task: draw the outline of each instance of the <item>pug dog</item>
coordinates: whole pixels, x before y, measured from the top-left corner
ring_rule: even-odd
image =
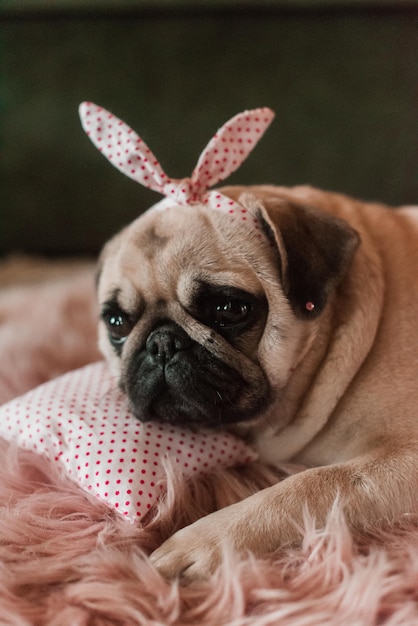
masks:
[[[99,344],[139,420],[181,424],[196,428],[228,429],[247,439],[258,452],[261,460],[274,466],[290,460],[307,468],[236,504],[214,512],[177,532],[152,554],[151,559],[163,576],[191,580],[208,576],[220,562],[225,542],[241,553],[268,554],[284,544],[300,540],[306,508],[321,525],[337,498],[352,529],[358,532],[374,524],[390,523],[418,509],[418,208],[407,207],[395,209],[304,186],[292,188],[270,186],[222,187],[221,193],[243,211],[237,217],[199,205],[173,204],[163,210],[149,210],[120,232],[104,248],[100,258],[98,293],[101,310]]]

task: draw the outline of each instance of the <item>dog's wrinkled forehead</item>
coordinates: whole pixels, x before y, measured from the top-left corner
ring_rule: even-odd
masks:
[[[136,273],[143,267],[147,267],[149,271],[170,274],[171,268],[176,275],[183,269],[198,267],[200,271],[208,270],[212,273],[221,272],[228,267],[242,264],[242,251],[248,244],[248,235],[252,230],[246,228],[244,224],[235,225],[226,215],[217,215],[203,207],[179,206],[167,207],[164,211],[150,209],[126,228],[122,237],[117,238],[120,244],[114,247],[115,261],[123,273],[131,261]]]
[[[193,284],[204,281],[221,285],[229,285],[248,290],[249,273],[253,275],[251,253],[260,258],[260,243],[255,228],[247,226],[246,221],[235,223],[225,214],[214,212],[206,207],[180,205],[165,208],[155,207],[143,214],[105,247],[103,254],[102,271],[105,276],[106,293],[100,293],[100,298],[105,301],[114,288],[126,293],[136,291],[149,298],[178,296],[178,291],[184,288],[191,289]],[[258,290],[258,281],[254,278],[253,290]],[[251,216],[251,209],[243,207],[247,215]]]

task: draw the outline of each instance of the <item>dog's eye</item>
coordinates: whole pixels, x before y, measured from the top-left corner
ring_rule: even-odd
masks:
[[[107,328],[110,340],[113,345],[118,346],[122,345],[126,340],[132,328],[132,324],[127,314],[120,310],[107,310],[105,309],[102,314],[102,318]]]
[[[245,290],[229,285],[219,285],[201,281],[191,308],[191,314],[205,325],[215,330],[228,341],[232,342],[242,334],[249,331],[256,323],[260,321],[267,311],[267,303],[265,299]]]
[[[227,300],[216,305],[214,313],[214,321],[217,326],[223,328],[227,328],[238,325],[247,319],[251,311],[251,305],[241,300]]]

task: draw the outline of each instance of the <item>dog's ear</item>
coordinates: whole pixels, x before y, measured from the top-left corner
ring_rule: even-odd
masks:
[[[291,305],[298,317],[313,319],[321,313],[331,292],[339,284],[349,267],[360,241],[359,234],[344,221],[318,210],[295,203],[271,201],[267,200],[264,208],[260,208],[260,218],[266,234],[276,245],[280,255],[283,287]]]

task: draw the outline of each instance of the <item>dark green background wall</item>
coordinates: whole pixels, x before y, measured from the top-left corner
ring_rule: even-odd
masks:
[[[204,145],[223,122],[243,109],[267,105],[276,110],[276,120],[253,154],[229,182],[293,184],[308,183],[390,203],[418,203],[418,4],[397,2],[180,2],[122,2],[84,3],[67,1],[48,9],[49,3],[5,3],[0,7],[1,107],[0,255],[16,250],[52,254],[96,253],[106,239],[159,197],[131,181],[110,166],[92,146],[80,128],[77,110],[80,101],[89,99],[108,108],[131,125],[159,157],[169,176],[181,177],[189,175]]]

